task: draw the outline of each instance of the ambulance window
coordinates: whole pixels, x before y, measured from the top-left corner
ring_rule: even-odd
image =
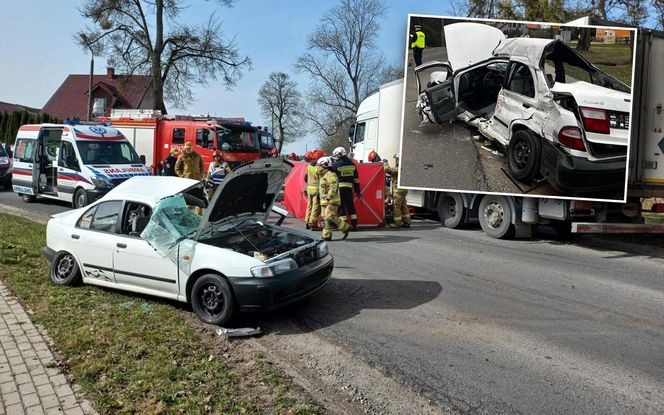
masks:
[[[354,143],[356,143],[363,142],[365,138],[366,124],[367,123],[363,122],[357,124],[355,130],[354,139]]]
[[[185,129],[183,128],[174,128],[173,130],[172,143],[175,144],[184,144],[185,133]]]
[[[76,157],[72,143],[66,141],[62,141],[59,156],[58,165],[64,167],[77,170],[79,169],[79,165]]]
[[[36,140],[19,139],[16,145],[15,156],[20,162],[32,162],[34,157],[34,151]]]
[[[206,148],[208,148],[208,145],[212,144],[209,139],[210,131],[207,129],[197,129],[196,134],[196,144],[201,147]]]

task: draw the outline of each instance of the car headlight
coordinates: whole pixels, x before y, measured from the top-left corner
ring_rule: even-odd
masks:
[[[251,268],[251,272],[254,277],[272,277],[298,268],[297,263],[292,259],[284,259],[276,262],[259,266],[253,267]]]
[[[111,182],[103,178],[93,176],[91,179],[92,183],[94,184],[96,188],[103,189],[112,188],[113,186]]]
[[[317,256],[318,258],[322,258],[328,254],[328,252],[329,252],[327,243],[324,241],[323,241],[317,245]]]

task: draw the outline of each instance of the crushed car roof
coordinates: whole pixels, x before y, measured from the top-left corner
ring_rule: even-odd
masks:
[[[527,59],[530,64],[536,67],[539,67],[545,48],[550,44],[558,41],[554,39],[526,38],[509,38],[502,41],[496,48],[494,52],[494,56],[522,57]]]

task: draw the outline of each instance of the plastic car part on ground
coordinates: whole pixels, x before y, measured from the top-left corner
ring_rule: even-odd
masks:
[[[224,335],[228,337],[246,337],[251,336],[258,335],[262,333],[259,326],[255,328],[248,327],[244,328],[217,328],[216,332],[219,336]]]

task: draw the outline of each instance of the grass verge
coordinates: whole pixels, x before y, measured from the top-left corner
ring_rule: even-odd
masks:
[[[180,308],[176,303],[88,286],[69,288],[50,284],[48,265],[41,255],[45,240],[45,226],[14,216],[0,214],[0,225],[3,235],[0,245],[0,277],[20,300],[32,309],[34,322],[46,328],[64,362],[63,367],[70,377],[81,386],[99,413],[247,413],[315,414],[322,412],[305,393],[245,343],[217,337],[211,328],[198,323],[189,310]]]

